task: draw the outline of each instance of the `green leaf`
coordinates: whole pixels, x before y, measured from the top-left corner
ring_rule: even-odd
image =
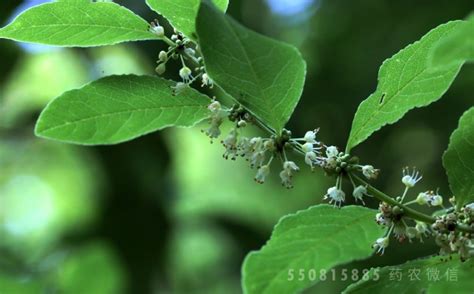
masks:
[[[73,143],[90,145],[97,144],[112,144],[126,141],[157,130],[172,126],[185,127],[192,126],[209,116],[206,106],[210,103],[208,97],[190,88],[185,89],[179,96],[174,96],[172,88],[175,83],[163,79],[147,76],[124,75],[106,77],[89,84],[80,89],[67,92],[51,102],[42,112],[36,126],[36,135],[43,137]]]
[[[369,136],[387,124],[394,124],[410,110],[417,107],[426,106],[440,98],[447,90],[460,70],[460,64],[448,65],[434,69],[430,67],[429,57],[430,50],[441,40],[445,38],[463,22],[455,21],[439,26],[428,33],[420,40],[408,46],[383,63],[379,72],[377,91],[360,104],[355,116],[346,149],[348,153],[352,148],[366,140]]]
[[[297,49],[287,44],[276,41],[256,33],[242,26],[207,3],[203,1],[197,20],[197,29],[202,53],[205,61],[207,72],[213,80],[229,94],[251,112],[277,131],[281,130],[292,114],[300,98],[303,88],[306,71],[306,65]]]
[[[130,41],[157,39],[158,37],[149,31],[149,26],[147,22],[129,10],[119,5],[109,2],[62,1],[58,2],[48,3],[33,7],[20,14],[14,21],[5,27],[0,29],[0,38],[10,39],[16,41],[37,43],[50,45],[83,47],[107,45]]]
[[[306,288],[316,283],[319,276],[320,270],[328,270],[337,265],[369,257],[373,252],[371,246],[376,239],[381,236],[382,231],[374,221],[376,211],[358,206],[346,206],[340,210],[328,205],[318,205],[305,210],[282,218],[276,226],[268,243],[259,251],[250,253],[245,260],[243,267],[243,285],[245,293],[293,293]],[[315,277],[310,274],[311,270],[319,274]],[[304,279],[299,278],[300,272],[304,273]]]
[[[434,66],[443,65],[453,63],[462,63],[468,61],[474,61],[474,14],[467,21],[462,23],[451,35],[437,45],[433,51],[432,61]]]
[[[474,125],[474,108],[471,108],[461,117],[458,128],[452,133],[449,146],[443,157],[443,164],[446,170],[451,189],[455,196],[458,208],[463,205],[474,201]]]
[[[171,24],[175,28],[191,39],[196,40],[196,20],[201,0],[145,0],[149,7],[166,18]],[[229,0],[213,0],[213,3],[220,9],[225,12],[229,4]]]
[[[457,257],[453,257],[447,262],[447,257],[443,258],[435,255],[434,257],[412,261],[396,266],[371,269],[365,278],[347,288],[344,293],[415,293],[438,294],[453,293],[460,294],[466,293],[472,294],[472,277],[474,274],[474,260],[471,259],[463,263]]]

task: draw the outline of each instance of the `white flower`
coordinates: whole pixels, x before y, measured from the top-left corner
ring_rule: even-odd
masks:
[[[222,121],[221,121],[213,119],[211,121],[211,125],[208,129],[203,131],[204,133],[212,139],[213,138],[217,138],[219,137],[221,133],[220,128]],[[212,140],[211,141],[212,143]]]
[[[265,151],[262,149],[263,141],[261,137],[254,137],[250,139],[248,146],[243,146],[246,148],[241,148],[241,155],[245,157],[248,160],[250,160],[250,166],[253,167],[255,166],[260,167],[262,164],[265,158]]]
[[[250,139],[246,137],[242,137],[239,141],[237,147],[239,151],[239,154],[243,157],[247,157],[253,152],[251,142],[250,144]]]
[[[164,35],[164,29],[163,27],[159,25],[158,21],[154,21],[156,22],[152,22],[150,27],[150,31],[155,34],[159,37],[163,37]]]
[[[428,204],[431,206],[441,206],[443,202],[443,200],[442,196],[438,195],[431,195],[428,200]]]
[[[364,176],[368,179],[375,179],[377,178],[379,173],[379,169],[375,169],[372,165],[365,165],[363,166],[362,167],[362,172]]]
[[[213,80],[209,78],[208,74],[206,73],[204,73],[201,78],[202,80],[202,81],[201,87],[210,86],[208,87],[213,88]]]
[[[285,161],[283,165],[283,169],[291,171],[299,171],[299,167],[292,161]]]
[[[250,159],[250,166],[253,167],[260,167],[265,159],[265,151],[258,151],[253,153]]]
[[[289,189],[293,187],[292,182],[292,175],[291,171],[284,169],[280,172],[280,174],[281,182],[283,186]]]
[[[398,239],[399,242],[403,242],[406,238],[407,235],[406,232],[407,227],[402,223],[395,223],[393,229],[393,233],[395,238]]]
[[[330,146],[326,148],[326,156],[329,158],[337,157],[339,153],[338,148],[335,146]]]
[[[327,193],[324,197],[323,199],[325,200],[329,198],[330,199],[329,203],[331,204],[333,201],[335,206],[339,206],[340,208],[341,204],[345,201],[345,192],[340,189],[338,189],[335,185],[334,187],[330,187],[327,191]]]
[[[255,181],[258,183],[263,184],[265,180],[265,178],[269,175],[270,171],[270,169],[269,165],[264,165],[259,168],[255,177]]]
[[[416,222],[415,228],[421,235],[425,235],[430,232],[429,231],[427,224],[423,222],[417,221]]]
[[[414,169],[413,170],[411,173],[411,175],[408,168],[404,168],[406,169],[403,169],[403,176],[401,181],[407,188],[411,188],[415,186],[417,182],[419,182],[422,178],[422,177],[419,173],[419,172]]]
[[[314,162],[317,161],[317,156],[315,152],[311,151],[306,153],[305,154],[305,163],[311,167],[313,170],[314,166]]]
[[[192,78],[192,72],[190,68],[186,66],[184,66],[180,69],[179,74],[180,76],[186,84],[190,82],[191,82]]]
[[[209,111],[212,113],[210,123],[211,125],[207,130],[203,131],[206,135],[210,137],[211,139],[219,137],[221,133],[220,128],[221,124],[223,123],[224,119],[227,115],[226,111],[222,110],[221,105],[218,101],[214,100],[208,106]]]
[[[302,151],[306,153],[314,151],[313,150],[313,143],[306,143],[302,145]]]
[[[409,227],[407,228],[406,229],[406,235],[409,239],[410,243],[412,238],[419,238],[422,242],[421,234],[417,231],[415,227]]]
[[[292,161],[285,161],[283,165],[283,169],[280,173],[280,177],[281,179],[282,185],[289,189],[293,187],[292,182],[293,171],[299,171],[299,167]]]
[[[217,101],[215,100],[210,103],[212,104],[209,104],[208,109],[212,112],[214,113],[220,110],[221,110],[221,104]]]
[[[242,128],[247,126],[247,121],[246,121],[242,119],[237,122],[237,127]]]
[[[430,198],[430,196],[429,192],[422,192],[420,193],[419,193],[415,201],[420,205],[426,205],[428,202]]]
[[[263,144],[263,139],[260,137],[254,137],[250,139],[250,143],[251,147],[254,152],[261,149]]]
[[[386,217],[384,213],[379,212],[378,214],[377,212],[375,219],[377,223],[377,224],[385,226],[390,226],[392,224],[392,220],[391,219]]]
[[[357,200],[360,200],[365,206],[365,202],[363,201],[363,197],[367,195],[368,195],[366,186],[360,185],[353,190],[353,196],[357,202]]]
[[[372,247],[375,249],[377,254],[383,255],[385,250],[389,245],[389,237],[381,237],[383,238],[378,238],[375,242]]]
[[[269,151],[271,151],[275,149],[275,141],[272,139],[268,139],[270,140],[265,140],[263,144],[264,150]]]
[[[176,86],[171,87],[173,90],[175,95],[180,93],[186,89],[187,87],[188,89],[188,84],[182,82],[178,82],[176,85]]]
[[[227,149],[226,150],[223,156],[226,159],[230,158],[229,157],[233,160],[237,159],[236,158],[237,152],[237,139],[238,135],[237,131],[234,127],[229,133],[227,137],[222,141],[223,146]]]
[[[304,136],[304,140],[308,143],[317,143],[316,138],[316,136],[317,130],[315,131],[307,131]]]

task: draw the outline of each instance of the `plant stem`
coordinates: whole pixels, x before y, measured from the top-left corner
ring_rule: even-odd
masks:
[[[356,175],[352,174],[351,175],[355,182],[356,182],[367,187],[368,192],[369,192],[376,198],[389,204],[393,206],[398,206],[403,209],[405,215],[415,220],[421,221],[430,224],[434,223],[436,220],[436,218],[426,214],[420,212],[406,206],[406,205],[399,202],[394,199],[371,185],[361,178]],[[469,233],[473,233],[474,229],[464,225],[458,225],[457,228],[460,231]]]
[[[422,221],[428,223],[434,223],[436,219],[434,217],[424,214],[406,206],[406,205],[402,204],[371,185],[356,175],[353,174],[351,175],[355,182],[360,184],[366,186],[368,191],[376,198],[389,204],[393,206],[398,206],[404,210],[404,214],[416,220]]]
[[[175,43],[170,39],[166,36],[163,36],[162,40],[168,45],[171,46],[175,46]]]

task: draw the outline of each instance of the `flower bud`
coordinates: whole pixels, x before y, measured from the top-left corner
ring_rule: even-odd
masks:
[[[376,169],[371,165],[365,165],[363,166],[362,167],[362,172],[364,176],[368,179],[375,179],[378,177],[379,171],[380,170]]]
[[[425,205],[427,204],[430,197],[429,193],[425,192],[420,192],[422,193],[419,193],[415,201],[420,205]]]
[[[159,61],[160,61],[164,63],[166,63],[168,60],[168,54],[164,51],[160,51],[159,56],[158,55]]]
[[[383,255],[385,250],[389,245],[389,237],[381,237],[383,238],[378,238],[375,242],[372,247],[375,249],[377,254]]]
[[[159,37],[163,37],[165,35],[164,32],[164,28],[158,24],[158,22],[154,23],[152,23],[152,25],[150,29],[150,31]]]
[[[443,200],[442,196],[438,195],[433,195],[429,197],[428,204],[431,206],[441,206],[443,202]]]
[[[338,148],[335,146],[330,146],[326,148],[326,156],[329,158],[333,157],[337,157],[339,153]]]
[[[166,70],[166,66],[165,63],[162,63],[158,65],[155,69],[155,70],[158,75],[160,75],[164,74]]]

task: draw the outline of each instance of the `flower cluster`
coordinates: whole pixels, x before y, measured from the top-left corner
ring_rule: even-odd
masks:
[[[443,204],[443,197],[437,193],[435,193],[432,191],[425,191],[427,192],[423,192],[419,193],[416,199],[416,203],[420,205],[437,206],[442,206]]]
[[[155,70],[158,75],[163,75],[166,71],[169,59],[180,60],[181,64],[181,67],[178,73],[182,81],[178,82],[175,86],[172,87],[175,93],[178,94],[200,78],[202,82],[200,86],[213,88],[213,82],[205,70],[202,57],[197,56],[197,45],[190,39],[186,37],[181,33],[175,30],[171,37],[172,38],[167,38],[163,27],[156,20],[150,24],[150,31],[158,36],[167,42],[169,46],[166,51],[160,51],[158,55],[157,66]],[[193,66],[188,65],[193,63]]]
[[[318,165],[324,169],[328,175],[336,175],[336,185],[328,189],[324,199],[329,199],[329,202],[334,204],[339,207],[345,202],[345,193],[342,189],[342,184],[344,177],[349,177],[353,187],[352,195],[357,203],[359,201],[365,205],[364,198],[366,196],[371,196],[368,192],[367,186],[363,185],[357,185],[352,178],[351,173],[355,171],[361,171],[366,178],[374,179],[378,175],[379,170],[370,165],[359,165],[357,162],[357,158],[353,157],[346,153],[342,152],[335,146],[324,146],[325,150],[324,155],[318,154],[315,161],[313,163]],[[318,147],[318,152],[321,147]]]
[[[221,132],[220,128],[225,119],[228,115],[228,110],[222,108],[221,104],[217,101],[215,100],[214,99],[208,107],[208,109],[211,113],[210,118],[210,127],[206,130],[202,130],[205,134],[211,138],[211,142],[212,144],[212,139],[217,138],[220,136]]]
[[[389,237],[393,234],[394,238],[401,242],[405,241],[407,239],[411,242],[413,238],[417,238],[421,241],[423,241],[422,237],[431,234],[427,224],[423,222],[415,221],[413,226],[408,225],[409,220],[404,216],[403,209],[398,206],[392,206],[382,201],[379,206],[379,211],[375,217],[375,221],[380,225],[388,228],[387,232],[383,237],[376,240],[373,246],[378,254],[383,254],[385,249],[389,244]]]
[[[473,211],[474,207],[474,202],[465,206],[458,211],[454,210],[453,212],[438,217],[431,227],[434,232],[436,244],[440,247],[440,254],[445,254],[458,253],[462,261],[474,256],[474,242],[472,234],[460,232],[456,230],[459,225],[465,225],[471,228],[474,223],[474,215]]]
[[[419,193],[417,197],[413,201],[404,202],[409,190],[415,186],[422,178],[419,172],[415,170],[410,171],[406,167],[402,173],[402,177],[401,181],[405,188],[403,195],[396,199],[405,206],[413,204],[426,205],[433,207],[441,206],[445,209],[441,211],[441,214],[431,226],[424,222],[413,220],[406,216],[402,207],[398,206],[392,206],[384,202],[380,203],[378,212],[375,217],[375,221],[380,225],[388,228],[387,234],[383,237],[376,240],[373,246],[378,253],[382,254],[389,244],[389,238],[393,234],[394,238],[401,242],[407,239],[411,242],[412,239],[416,238],[423,242],[423,236],[434,236],[436,243],[440,248],[440,253],[445,254],[458,253],[463,261],[474,255],[474,246],[471,234],[457,231],[458,225],[463,225],[472,228],[474,223],[474,203],[465,206],[458,210],[455,209],[455,201],[454,197],[450,199],[450,203],[454,206],[450,208],[444,208],[443,203],[443,198],[438,192],[428,191]],[[412,227],[408,224],[413,223]]]
[[[382,254],[389,243],[388,241],[391,235],[400,242],[407,240],[412,241],[412,239],[416,238],[423,242],[422,237],[430,234],[430,231],[426,223],[417,221],[412,221],[404,215],[404,209],[398,206],[392,206],[385,202],[381,202],[379,205],[379,211],[375,217],[375,221],[380,225],[388,228],[387,234],[382,238],[386,238],[386,242],[380,242],[380,238],[374,243],[373,247],[377,249],[376,252]],[[406,205],[416,202],[403,203],[409,189],[414,187],[421,179],[420,173],[414,169],[410,172],[407,167],[402,170],[402,176],[401,181],[405,187],[403,194],[397,198],[401,203]],[[364,169],[362,166],[362,171],[366,177],[369,178],[374,174],[374,170],[372,166],[365,167],[366,172],[364,173]],[[414,222],[412,226],[409,225],[410,222]]]
[[[220,127],[226,118],[235,124],[221,141],[221,143],[225,149],[223,156],[226,159],[236,160],[239,156],[248,161],[251,168],[256,168],[257,172],[254,179],[258,183],[263,184],[269,175],[271,170],[271,164],[275,158],[280,157],[282,164],[282,169],[279,174],[282,185],[289,189],[293,187],[292,180],[294,175],[300,169],[294,161],[288,160],[285,150],[289,143],[291,138],[291,133],[285,130],[283,131],[281,136],[273,136],[268,138],[256,137],[246,137],[243,133],[244,129],[249,123],[254,122],[252,118],[244,108],[238,105],[234,105],[231,109],[224,109],[218,101],[213,100],[208,108],[211,113],[210,118],[210,127],[203,132],[212,139],[219,137],[221,133]],[[315,133],[310,141],[315,141]]]
[[[246,160],[251,168],[257,169],[254,181],[262,185],[271,173],[272,165],[276,161],[282,162],[279,176],[282,186],[289,189],[293,187],[293,177],[301,168],[293,161],[288,159],[286,151],[290,149],[304,155],[304,163],[313,171],[318,167],[324,170],[327,175],[336,178],[335,185],[329,188],[323,198],[336,207],[341,207],[346,200],[346,194],[343,189],[343,179],[349,179],[352,186],[352,195],[355,202],[360,202],[365,205],[364,198],[373,193],[380,199],[384,199],[382,194],[362,179],[375,180],[379,176],[380,170],[371,165],[361,165],[357,157],[341,151],[335,146],[328,146],[317,140],[318,129],[307,131],[302,138],[292,138],[291,132],[285,130],[277,134],[240,105],[229,108],[224,107],[214,98],[208,106],[210,127],[202,131],[212,140],[221,137],[221,126],[227,119],[235,124],[220,142],[225,149],[223,155],[225,159],[235,160],[240,157]],[[456,207],[454,197],[449,200],[453,207],[445,208],[443,204],[443,197],[437,192],[430,190],[419,193],[415,199],[405,203],[409,190],[415,187],[422,178],[420,172],[415,169],[403,168],[401,181],[404,186],[403,194],[392,201],[379,203],[379,211],[374,218],[376,222],[387,229],[385,234],[374,242],[373,247],[378,254],[382,254],[389,245],[392,237],[400,242],[418,239],[422,242],[424,236],[434,236],[442,254],[458,253],[463,261],[474,255],[474,241],[471,232],[474,227],[474,202],[461,208]],[[150,31],[168,44],[168,49],[159,52],[155,70],[158,75],[165,74],[168,62],[173,59],[181,63],[178,73],[180,80],[172,88],[175,96],[197,81],[201,80],[201,87],[213,88],[214,84],[205,69],[203,59],[200,55],[198,45],[175,29],[170,38],[166,36],[164,27],[156,20],[150,24]],[[441,207],[436,220],[432,225],[410,218],[404,211],[410,212],[407,206],[412,204],[425,205],[429,207]],[[269,137],[250,137],[244,135],[244,129],[249,124],[256,124],[273,134]],[[362,178],[355,174],[360,173]]]

